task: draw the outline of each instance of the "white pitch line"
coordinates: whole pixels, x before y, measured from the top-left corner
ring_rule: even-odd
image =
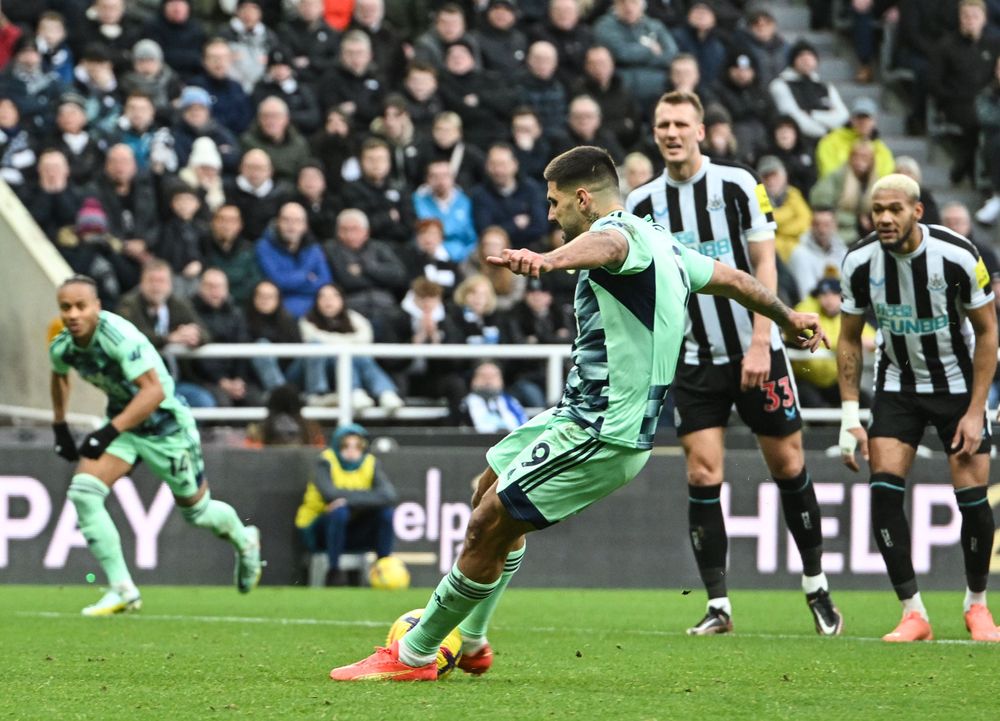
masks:
[[[281,618],[269,617],[154,614],[140,613],[122,614],[122,618],[133,620],[204,623],[260,624],[345,627],[381,628],[386,626],[386,621],[301,618]],[[552,633],[573,631],[597,635],[611,633],[639,636],[686,637],[686,633],[678,631],[597,628],[571,627],[533,627],[498,625],[503,630],[536,633]],[[750,638],[772,640],[793,640],[816,639],[815,634],[745,633],[738,632],[731,635],[735,638]],[[72,619],[83,618],[77,613],[44,611],[21,611],[14,614],[22,617]],[[949,645],[983,645],[968,639],[938,639],[927,643]],[[848,635],[840,637],[845,640],[865,642],[883,642],[877,637],[857,637]]]

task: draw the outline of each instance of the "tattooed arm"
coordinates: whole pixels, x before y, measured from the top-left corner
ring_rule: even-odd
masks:
[[[837,344],[837,359],[839,387],[842,401],[858,401],[860,394],[860,382],[863,368],[862,345],[862,334],[865,324],[864,315],[842,313],[840,333]]]

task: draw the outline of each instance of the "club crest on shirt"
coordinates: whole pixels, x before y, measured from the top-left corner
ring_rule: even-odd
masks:
[[[947,285],[942,276],[938,274],[933,274],[930,279],[927,286],[929,290],[936,292],[943,292],[947,289]]]
[[[713,196],[709,201],[706,207],[706,211],[712,212],[722,210],[725,208],[723,198],[719,196]]]

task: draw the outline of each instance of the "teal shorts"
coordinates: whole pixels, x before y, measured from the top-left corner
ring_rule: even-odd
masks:
[[[540,529],[556,523],[579,512],[631,481],[641,470],[650,456],[650,451],[609,444],[595,438],[571,420],[554,416],[554,409],[549,409],[517,428],[487,452],[487,461],[498,477],[497,493],[512,518],[528,522]]]
[[[127,432],[121,433],[107,448],[107,452],[134,466],[138,458],[148,465],[154,475],[167,484],[176,498],[188,498],[195,495],[203,479],[204,467],[199,434],[196,426],[185,424],[169,435],[140,435]]]

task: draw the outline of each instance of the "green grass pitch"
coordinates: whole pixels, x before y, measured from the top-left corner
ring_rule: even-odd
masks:
[[[633,719],[637,720],[704,719],[964,719],[1000,719],[1000,647],[968,642],[961,616],[961,593],[926,593],[938,642],[903,645],[884,644],[876,640],[898,621],[898,607],[891,593],[840,592],[834,595],[847,620],[844,638],[817,638],[801,594],[793,592],[733,592],[737,633],[729,637],[689,638],[682,631],[704,611],[700,593],[511,589],[499,608],[490,637],[497,654],[492,671],[478,679],[456,672],[436,684],[385,683],[334,684],[326,676],[331,667],[357,660],[382,641],[391,622],[402,612],[424,605],[427,589],[393,593],[358,589],[262,588],[244,597],[227,588],[145,586],[142,613],[106,619],[82,619],[79,609],[99,596],[95,586],[7,586],[0,589],[0,719],[165,719],[360,719],[398,721],[413,719]]]

